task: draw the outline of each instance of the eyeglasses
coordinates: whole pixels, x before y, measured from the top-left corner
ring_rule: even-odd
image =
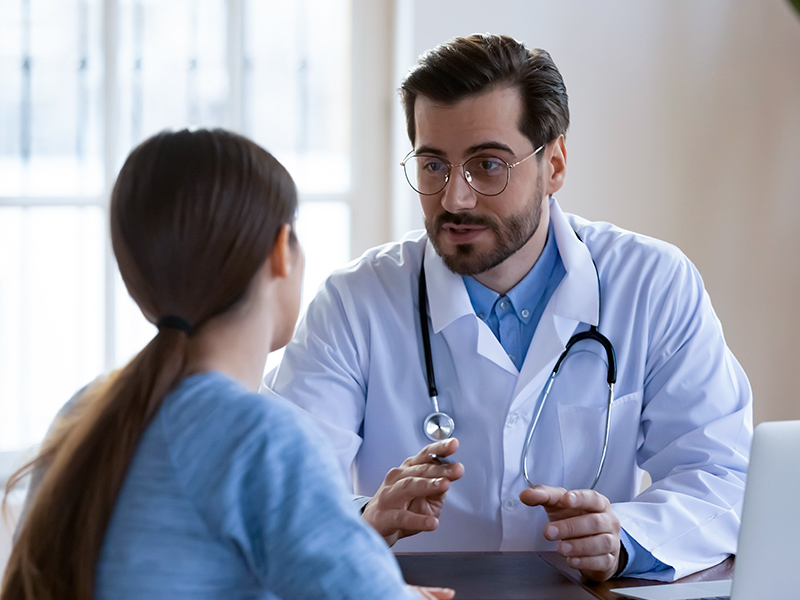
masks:
[[[521,164],[542,150],[546,145],[542,145],[527,156],[516,163],[510,164],[500,158],[492,156],[475,156],[460,164],[449,164],[437,157],[430,155],[409,153],[401,163],[403,167],[407,181],[416,192],[423,195],[433,195],[442,191],[449,181],[453,168],[461,167],[464,178],[474,191],[484,196],[497,196],[505,190],[509,182],[511,169]]]

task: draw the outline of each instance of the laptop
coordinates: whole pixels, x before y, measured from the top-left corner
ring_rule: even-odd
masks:
[[[698,600],[707,598],[725,600],[750,600],[762,598],[777,600],[800,598],[800,580],[796,577],[800,565],[800,452],[800,420],[760,423],[755,429],[746,484],[733,580],[667,584],[615,589],[610,590],[622,596],[644,600]]]

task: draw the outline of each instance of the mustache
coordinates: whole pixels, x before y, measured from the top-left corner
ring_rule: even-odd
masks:
[[[498,226],[494,219],[485,216],[477,215],[470,213],[455,213],[443,212],[436,216],[434,224],[436,229],[439,229],[446,224],[459,225],[475,225],[487,227],[494,231],[498,231]]]

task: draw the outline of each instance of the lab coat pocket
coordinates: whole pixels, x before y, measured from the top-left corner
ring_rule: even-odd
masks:
[[[606,417],[606,407],[604,402],[602,406],[590,406],[570,404],[559,404],[558,417],[564,464],[563,486],[568,489],[581,489],[590,487],[598,470],[603,452]],[[613,500],[628,496],[629,490],[635,492],[641,474],[635,463],[635,455],[638,442],[642,398],[644,392],[638,391],[613,400],[611,410],[608,445],[604,468],[596,489]]]

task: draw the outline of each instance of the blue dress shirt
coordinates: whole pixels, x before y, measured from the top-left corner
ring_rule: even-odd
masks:
[[[565,275],[565,270],[560,256],[551,225],[544,248],[539,258],[529,273],[511,290],[503,296],[484,286],[470,276],[463,277],[472,305],[478,317],[486,323],[500,342],[516,367],[520,370],[541,316],[553,293]]]

